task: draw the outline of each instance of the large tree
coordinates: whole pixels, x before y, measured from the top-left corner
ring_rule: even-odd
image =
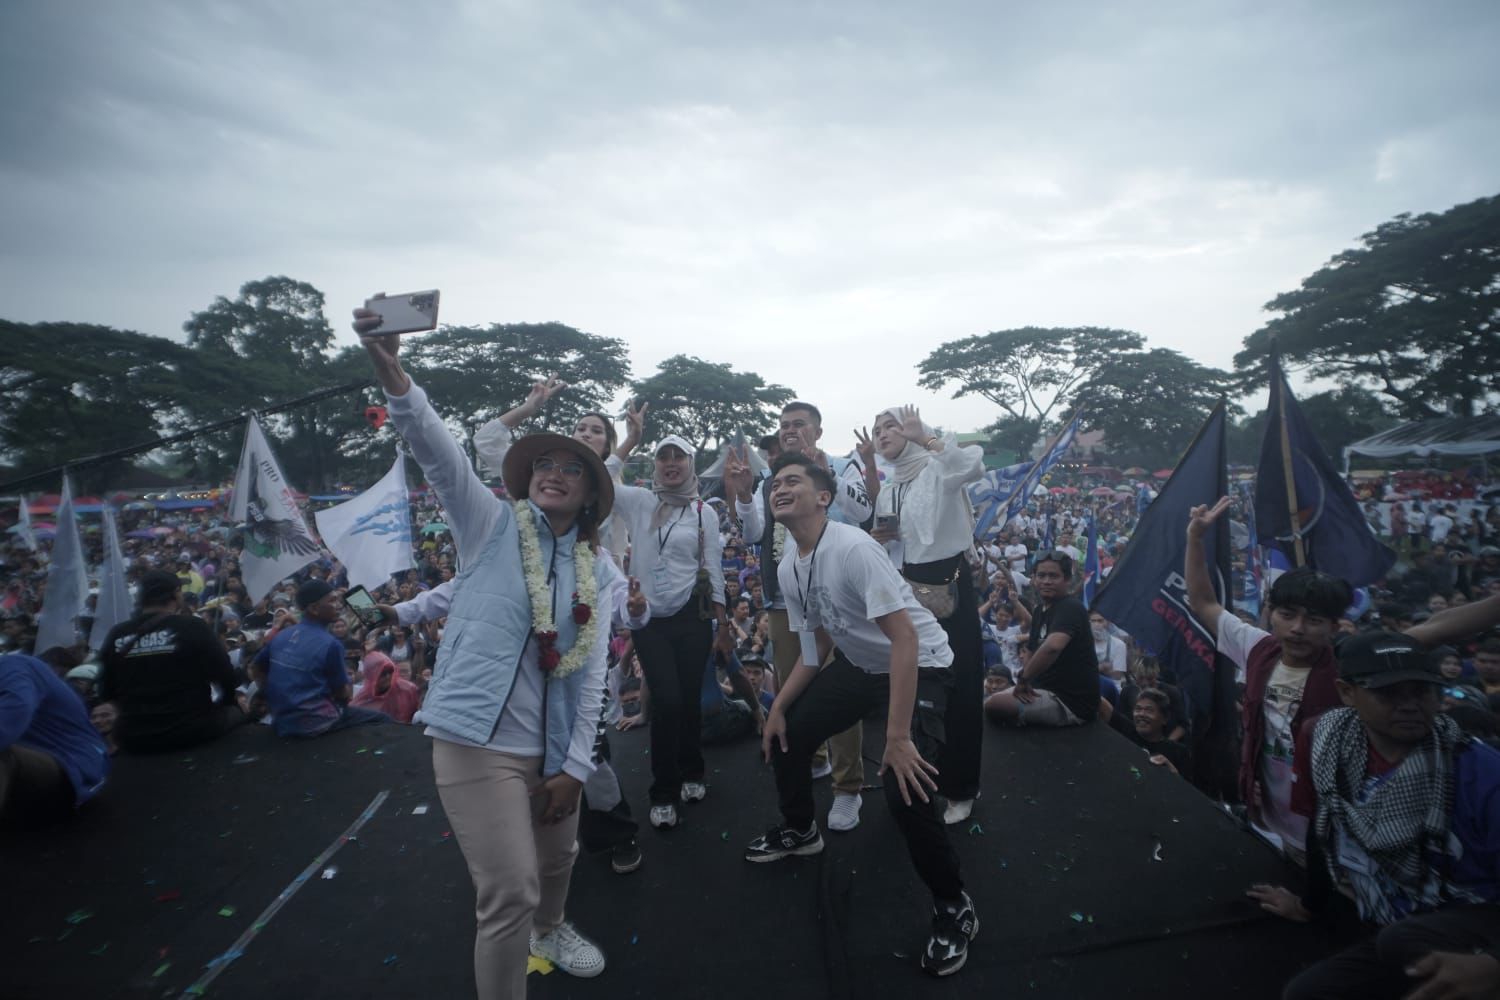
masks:
[[[778,384],[766,383],[760,375],[685,355],[677,355],[663,360],[654,374],[631,385],[636,399],[649,403],[648,423],[657,438],[676,432],[693,444],[700,454],[700,465],[707,460],[707,446],[728,440],[739,430],[753,437],[774,424],[781,406],[793,398],[792,390]]]
[[[324,294],[310,284],[279,275],[243,284],[234,300],[219,296],[207,309],[194,313],[183,325],[190,346],[209,364],[230,365],[240,377],[232,391],[212,396],[200,394],[184,402],[186,422],[202,422],[260,408],[331,386],[336,380],[331,353],[335,334],[324,314]],[[282,440],[277,455],[290,482],[309,493],[325,489],[346,476],[338,445],[352,424],[348,417],[352,399],[301,406],[266,419],[266,430]],[[196,440],[181,450],[181,457],[206,478],[224,478],[236,463],[242,436],[234,434]]]
[[[1277,296],[1265,308],[1278,315],[1246,339],[1234,365],[1247,381],[1265,385],[1266,362],[1274,346],[1288,362],[1306,364],[1309,375],[1333,379],[1342,385],[1371,387],[1392,403],[1398,415],[1409,419],[1448,415],[1469,416],[1500,400],[1495,374],[1500,368],[1500,201],[1499,195],[1457,206],[1441,214],[1400,215],[1361,237],[1360,246],[1338,254],[1294,290]]]
[[[998,451],[1027,457],[1042,428],[1056,429],[1082,404],[1084,430],[1105,430],[1105,449],[1124,464],[1169,464],[1185,449],[1205,414],[1227,390],[1230,376],[1165,348],[1146,349],[1144,336],[1130,331],[1090,327],[1049,329],[1031,327],[998,331],[941,344],[919,366],[922,386],[933,390],[955,385],[954,398],[975,394],[998,405],[1003,413],[989,429]]]
[[[211,396],[234,391],[235,375],[220,364],[206,364],[190,349],[166,339],[107,327],[68,323],[22,324],[0,321],[0,452],[17,474],[30,473],[154,440],[171,428],[170,415],[181,412],[182,400],[197,395]],[[74,486],[82,492],[95,492],[117,484],[129,461],[121,460],[93,465],[79,472]]]
[[[497,324],[486,327],[446,327],[403,343],[403,361],[428,390],[445,415],[472,429],[523,402],[533,382],[554,375],[569,384],[569,389],[554,396],[538,422],[547,429],[568,433],[582,412],[604,409],[626,383],[630,372],[626,345],[618,339],[587,333],[557,322],[534,324]]]
[[[1045,424],[1071,407],[1079,388],[1120,354],[1141,350],[1145,339],[1133,332],[1093,327],[1063,328],[1026,327],[992,332],[943,343],[918,365],[920,386],[937,391],[955,383],[954,399],[975,394],[996,404],[1008,418]]]

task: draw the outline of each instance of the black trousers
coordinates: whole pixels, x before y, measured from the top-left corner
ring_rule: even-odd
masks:
[[[1352,1000],[1396,1000],[1407,995],[1418,984],[1403,972],[1407,966],[1434,951],[1469,953],[1482,949],[1488,950],[1500,945],[1500,905],[1453,905],[1434,912],[1408,918],[1379,930],[1364,942],[1340,952],[1303,971],[1288,984],[1282,996],[1288,1000],[1332,1000],[1337,997]]]
[[[159,728],[143,733],[132,732],[130,718],[122,718],[117,726],[115,736],[121,748],[128,753],[153,753],[183,750],[218,739],[234,728],[249,721],[236,704],[220,703],[199,714],[177,720],[170,728]]]
[[[677,803],[683,781],[702,781],[705,770],[701,741],[701,688],[712,644],[712,623],[699,619],[695,602],[691,602],[671,617],[652,619],[645,627],[634,632],[634,643],[649,689],[651,718],[650,751],[653,781],[649,793],[652,804]]]
[[[821,669],[786,714],[786,752],[774,751],[773,761],[780,808],[787,826],[806,831],[813,823],[815,811],[810,764],[813,753],[824,741],[870,715],[884,716],[889,708],[890,676],[865,672],[838,653]],[[914,867],[935,898],[950,901],[959,899],[963,889],[958,857],[950,842],[934,800],[923,802],[913,794],[910,806],[903,802],[897,778],[888,772],[882,782],[887,805],[904,838]],[[950,683],[945,670],[923,670],[919,672],[915,709],[910,723],[913,741],[925,760],[932,762],[941,758],[944,738],[944,717]]]
[[[630,842],[636,835],[638,828],[622,790],[616,788],[617,800],[610,809],[599,809],[589,802],[586,789],[583,794],[578,827],[578,839],[584,851],[591,853],[597,853]],[[595,750],[597,760],[607,763],[611,760],[610,746],[607,738],[601,730]],[[618,787],[618,776],[614,780]]]
[[[984,719],[983,715],[984,657],[977,598],[970,566],[965,556],[958,555],[957,596],[954,613],[938,621],[946,633],[954,658],[951,669],[952,687],[945,715],[946,740],[942,757],[937,762],[939,791],[950,800],[972,799],[979,793]],[[909,566],[903,569],[911,578],[924,582],[938,582],[953,578],[954,560],[944,560],[926,567],[946,567],[937,581],[927,579],[931,574],[920,574],[925,567]]]

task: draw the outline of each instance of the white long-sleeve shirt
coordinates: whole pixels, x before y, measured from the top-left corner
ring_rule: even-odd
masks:
[[[461,565],[478,558],[494,532],[502,503],[484,486],[458,444],[430,404],[424,390],[413,382],[407,393],[397,396],[386,392],[390,419],[407,443],[444,508]],[[538,644],[527,641],[510,695],[485,748],[518,756],[541,756],[544,752],[543,697],[546,682],[538,663]],[[601,626],[583,670],[588,671],[582,686],[563,771],[582,782],[594,771],[593,750],[604,693],[609,629]],[[616,591],[628,586],[607,558],[595,561],[596,566],[610,565],[599,583],[600,606],[614,608],[620,599]],[[473,742],[429,725],[425,734],[453,743],[475,746]],[[524,572],[517,552],[516,573]]]
[[[411,600],[393,605],[400,625],[412,625],[445,617],[451,606],[454,581],[449,580],[429,590],[420,592]],[[628,581],[625,587],[611,587],[616,599],[612,611],[612,625],[616,628],[625,627],[633,629],[643,627],[650,618],[649,607],[638,617],[631,616],[628,607]],[[599,556],[607,555],[607,550],[600,549]]]
[[[976,446],[959,447],[953,435],[944,438],[944,450],[931,454],[930,460],[908,484],[884,484],[876,500],[876,516],[898,515],[900,538],[885,547],[895,565],[929,563],[948,558],[965,551],[973,545],[974,518],[965,486],[979,480],[984,474],[982,449]]]

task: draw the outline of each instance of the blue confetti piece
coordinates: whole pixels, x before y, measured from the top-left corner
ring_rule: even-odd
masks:
[[[392,954],[385,957],[383,964],[388,966],[397,962],[398,960],[398,955]]]
[[[638,935],[633,934],[630,941],[630,945],[636,945],[638,942]]]

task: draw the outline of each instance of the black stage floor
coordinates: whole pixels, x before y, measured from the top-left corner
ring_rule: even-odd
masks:
[[[862,825],[849,835],[827,834],[828,850],[818,858],[750,866],[739,852],[774,816],[774,786],[752,742],[709,749],[711,794],[666,835],[643,828],[644,866],[633,875],[616,876],[602,857],[581,857],[575,870],[569,914],[605,951],[610,967],[599,980],[532,974],[532,997],[836,997],[1016,996],[1074,998],[1273,997],[1292,974],[1333,947],[1326,931],[1266,919],[1242,895],[1250,882],[1295,878],[1283,863],[1180,779],[1156,768],[1115,733],[1095,726],[1074,732],[987,731],[984,792],[971,822],[953,829],[982,925],[965,970],[951,980],[929,981],[916,969],[929,905],[877,790],[866,791]],[[471,997],[472,887],[434,789],[427,740],[413,728],[389,726],[347,731],[308,743],[280,742],[264,727],[243,728],[221,743],[189,753],[118,760],[109,790],[68,828],[6,836],[0,846],[0,996],[10,998],[207,996],[229,998]],[[643,818],[649,773],[645,734],[614,735],[615,761],[633,805]],[[300,883],[297,878],[384,793],[389,792],[354,836]],[[258,918],[290,888],[296,889],[263,925]]]

